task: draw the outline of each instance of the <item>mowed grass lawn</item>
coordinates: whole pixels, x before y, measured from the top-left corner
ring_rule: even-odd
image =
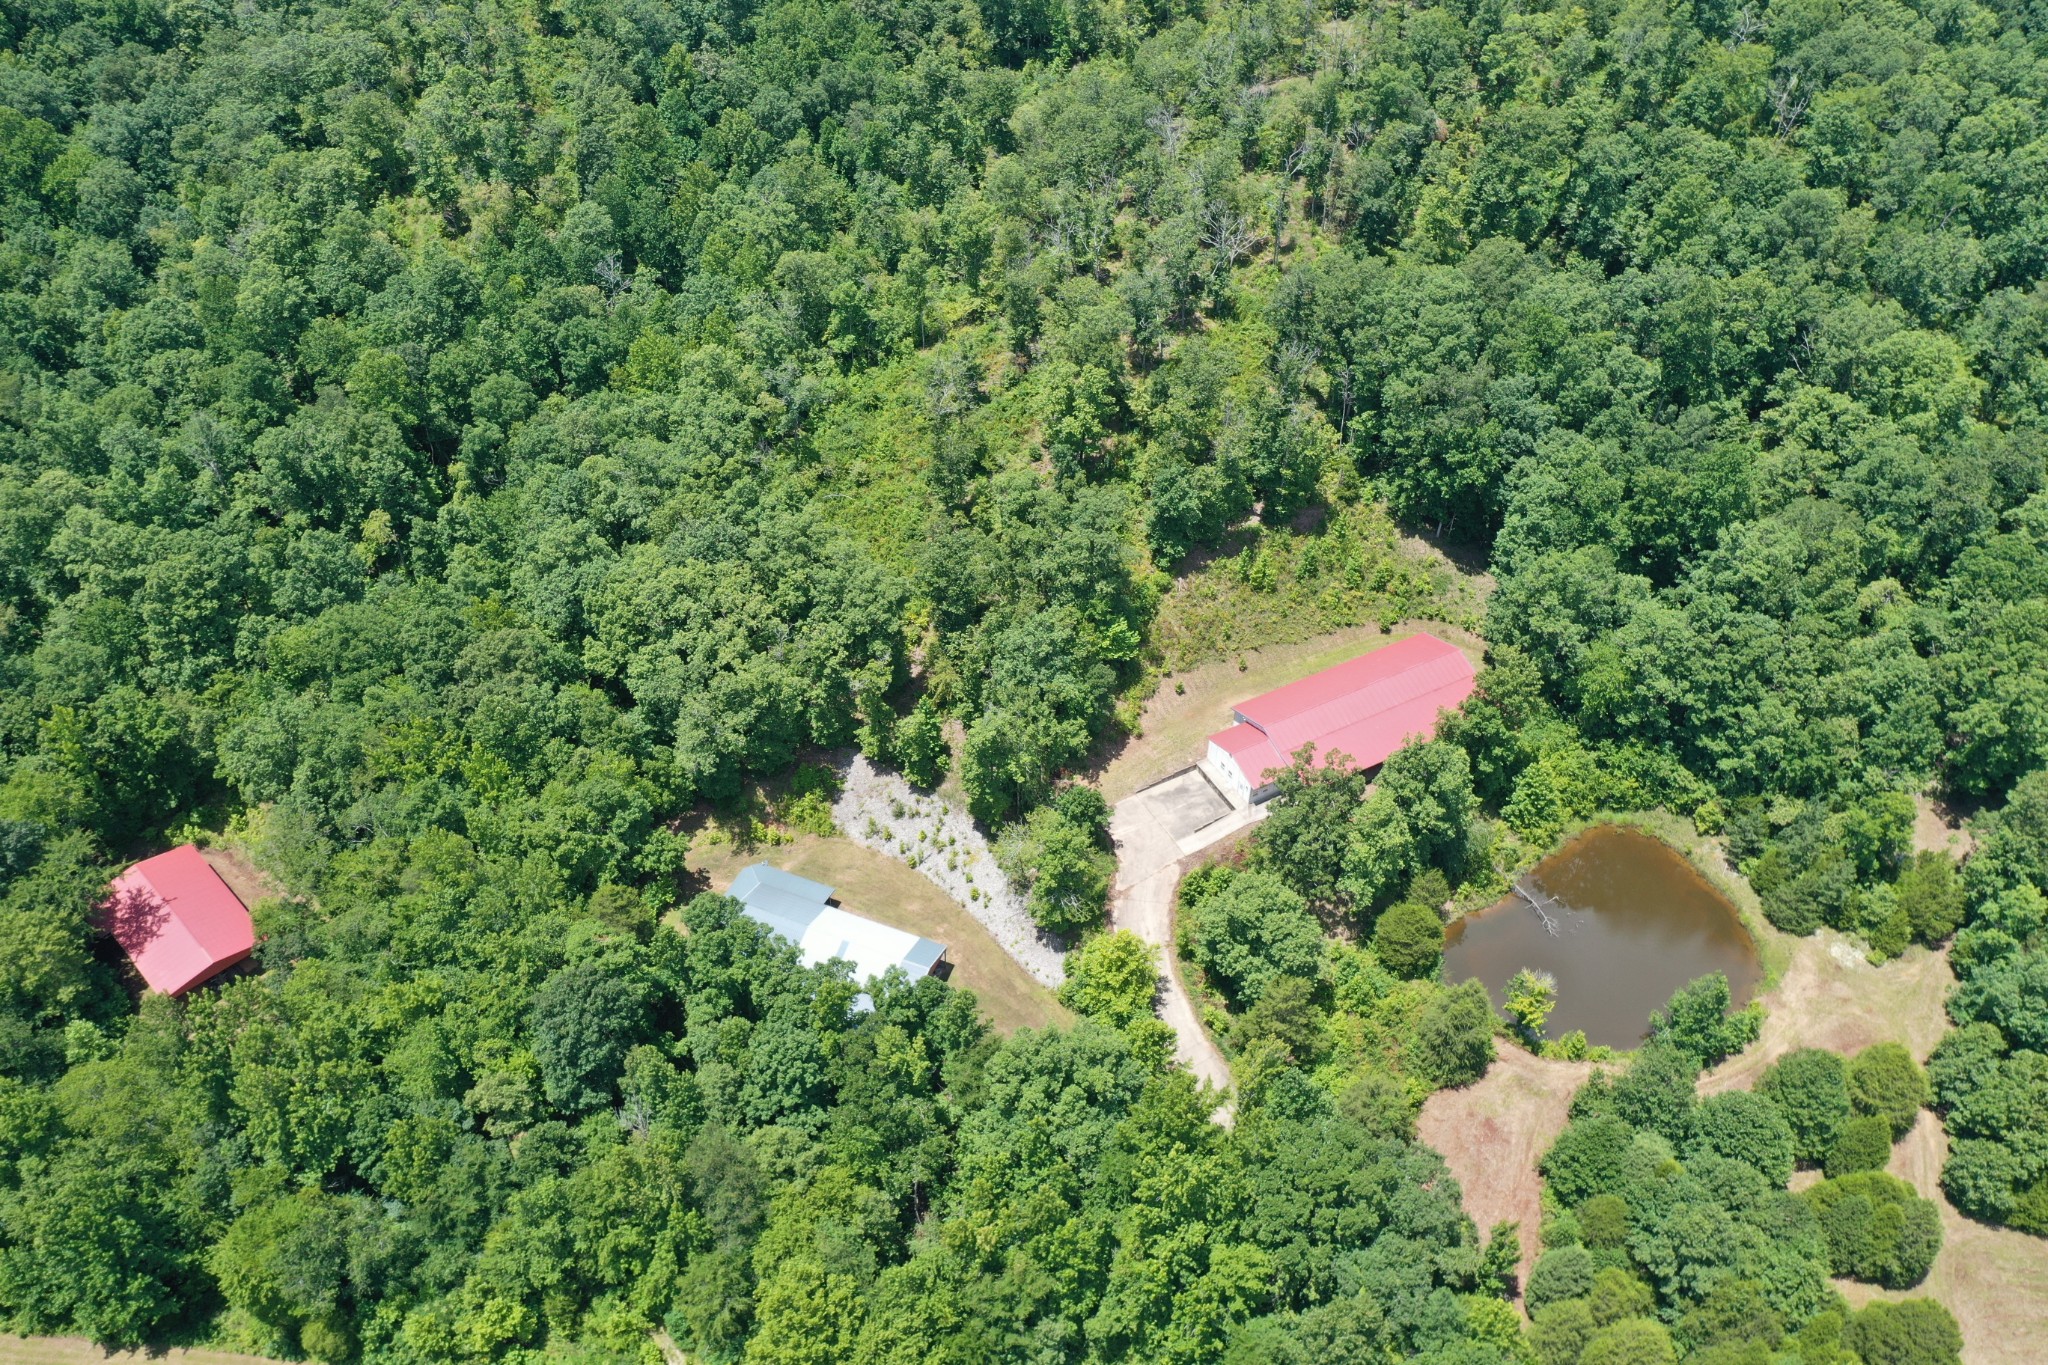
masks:
[[[960,904],[906,865],[841,838],[800,835],[786,845],[762,845],[744,854],[728,843],[708,844],[700,840],[687,857],[688,870],[705,878],[713,890],[724,891],[743,867],[761,861],[835,887],[835,899],[847,910],[946,944],[953,967],[951,983],[974,991],[990,1023],[1001,1033],[1074,1021],[1048,988],[1029,975]]]
[[[1441,623],[1410,621],[1382,633],[1377,625],[1352,627],[1302,642],[1243,651],[1242,655],[1207,663],[1163,680],[1141,715],[1141,733],[1124,744],[1101,769],[1100,786],[1105,799],[1115,802],[1196,762],[1206,751],[1206,736],[1229,725],[1234,704],[1420,632],[1432,633],[1463,650],[1478,666],[1483,660],[1484,644],[1478,637]]]

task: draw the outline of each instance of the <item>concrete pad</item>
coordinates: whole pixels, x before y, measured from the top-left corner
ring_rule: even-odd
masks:
[[[1153,817],[1173,839],[1179,840],[1226,816],[1232,808],[1228,801],[1198,768],[1192,768],[1136,793],[1126,801],[1144,803]]]

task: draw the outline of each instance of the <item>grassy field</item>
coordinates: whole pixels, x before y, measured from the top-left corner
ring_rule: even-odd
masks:
[[[1948,1139],[1935,1115],[1924,1112],[1914,1130],[1895,1147],[1890,1172],[1910,1183],[1940,1208],[1945,1244],[1922,1285],[1899,1293],[1849,1281],[1835,1282],[1851,1303],[1859,1306],[1872,1300],[1932,1296],[1949,1306],[1964,1333],[1964,1365],[2032,1365],[2042,1359],[2048,1343],[2048,1242],[2025,1234],[1977,1223],[1958,1213],[1941,1193],[1938,1181]]]
[[[1801,1047],[1817,1047],[1849,1054],[1881,1041],[1898,1041],[1924,1061],[1948,1026],[1943,1005],[1953,980],[1944,954],[1917,946],[1890,962],[1873,966],[1848,938],[1824,928],[1808,938],[1795,938],[1767,930],[1783,943],[1789,962],[1779,980],[1760,995],[1767,1012],[1758,1042],[1702,1078],[1703,1093],[1750,1088],[1766,1068],[1784,1054]]]
[[[711,844],[701,839],[688,856],[687,867],[715,890],[723,890],[742,867],[759,860],[834,886],[837,900],[848,910],[947,944],[954,970],[950,981],[974,991],[991,1023],[1001,1032],[1072,1022],[1073,1017],[1050,991],[1024,971],[961,905],[908,866],[840,838],[799,835],[789,844],[762,846],[744,854],[729,843]]]
[[[1205,664],[1166,679],[1143,710],[1139,734],[1125,741],[1100,767],[1102,794],[1112,803],[1197,761],[1203,755],[1206,736],[1230,723],[1233,704],[1424,630],[1459,646],[1479,665],[1485,648],[1478,637],[1438,622],[1406,621],[1383,633],[1377,625],[1352,627],[1309,640],[1244,651],[1241,655]]]
[[[1417,1125],[1420,1138],[1443,1155],[1460,1188],[1463,1205],[1483,1235],[1498,1221],[1516,1221],[1522,1249],[1521,1278],[1525,1280],[1540,1247],[1541,1187],[1535,1165],[1567,1122],[1570,1096],[1594,1070],[1591,1063],[1538,1058],[1512,1044],[1500,1043],[1496,1060],[1481,1080],[1469,1086],[1436,1091],[1425,1101]]]
[[[1805,938],[1792,938],[1765,927],[1769,951],[1782,957],[1784,968],[1760,996],[1768,1012],[1758,1043],[1702,1077],[1703,1093],[1750,1088],[1773,1060],[1807,1045],[1851,1054],[1879,1041],[1899,1041],[1924,1060],[1946,1027],[1943,1003],[1953,981],[1944,954],[1917,947],[1885,965],[1872,965],[1844,937],[1826,930]],[[1425,1104],[1419,1124],[1422,1138],[1443,1153],[1463,1192],[1465,1207],[1482,1229],[1501,1218],[1522,1218],[1525,1249],[1531,1251],[1541,1188],[1534,1164],[1563,1126],[1570,1095],[1590,1071],[1588,1064],[1539,1059],[1503,1044],[1500,1058],[1478,1084],[1437,1093]],[[2013,1365],[2042,1358],[2037,1344],[2048,1339],[2048,1242],[1971,1222],[1950,1209],[1937,1187],[1946,1138],[1935,1116],[1925,1113],[1919,1126],[1894,1152],[1893,1170],[1941,1205],[1947,1241],[1926,1284],[1912,1292],[1937,1296],[1953,1310],[1965,1333],[1965,1365]],[[1843,1283],[1844,1292],[1860,1303],[1882,1292]]]

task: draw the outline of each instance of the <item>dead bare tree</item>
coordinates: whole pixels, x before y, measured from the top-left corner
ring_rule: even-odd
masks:
[[[1780,141],[1790,141],[1810,103],[1811,95],[1798,93],[1799,74],[1791,73],[1773,82],[1770,93],[1773,108],[1776,137]]]
[[[1753,3],[1746,3],[1736,16],[1724,44],[1731,51],[1741,46],[1766,30],[1767,23],[1757,12]]]
[[[1169,161],[1176,159],[1185,140],[1186,130],[1185,122],[1176,110],[1170,107],[1161,107],[1148,116],[1147,123],[1152,132],[1159,138],[1163,153]]]
[[[1259,241],[1259,235],[1248,219],[1226,200],[1212,200],[1204,209],[1200,221],[1200,242],[1215,254],[1219,271],[1226,271],[1241,257],[1249,253]]]

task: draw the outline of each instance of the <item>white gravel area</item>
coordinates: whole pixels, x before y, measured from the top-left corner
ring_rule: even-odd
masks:
[[[991,846],[967,814],[933,794],[918,793],[902,776],[877,769],[864,755],[854,755],[842,774],[843,788],[833,807],[834,820],[847,837],[860,845],[899,860],[925,876],[963,906],[1029,974],[1051,988],[1064,981],[1063,954],[1032,922],[1023,900],[994,861]]]

